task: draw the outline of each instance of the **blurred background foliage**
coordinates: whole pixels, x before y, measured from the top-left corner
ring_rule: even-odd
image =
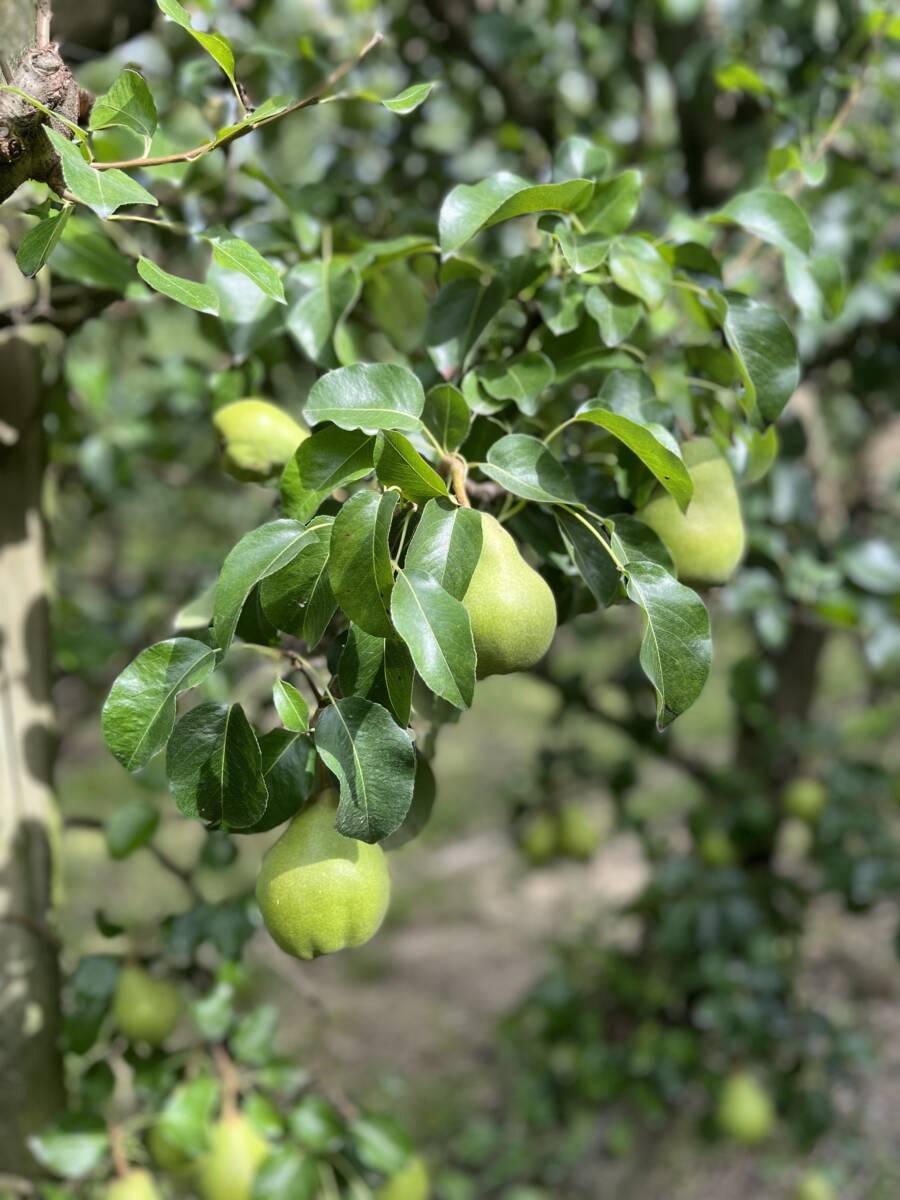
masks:
[[[900,63],[895,16],[872,41],[878,6],[842,0],[426,0],[394,3],[225,0],[196,6],[239,47],[238,72],[252,97],[303,93],[379,28],[389,41],[345,82],[345,94],[166,178],[183,220],[213,216],[268,254],[348,252],[369,239],[433,233],[437,208],[451,185],[503,169],[540,179],[564,136],[580,132],[644,176],[642,227],[679,230],[737,190],[770,181],[799,195],[831,264],[820,280],[750,245],[738,266],[740,286],[793,307],[806,378],[779,427],[779,459],[743,493],[751,550],[737,582],[709,599],[718,638],[713,676],[700,702],[663,737],[654,732],[652,698],[635,676],[636,617],[617,609],[578,618],[537,675],[484,684],[474,713],[446,733],[435,762],[441,800],[422,839],[395,855],[399,897],[384,938],[344,962],[317,965],[305,982],[252,943],[241,995],[293,1006],[283,1049],[334,1084],[403,1115],[436,1164],[437,1194],[447,1200],[596,1196],[618,1186],[641,1198],[787,1195],[800,1154],[823,1156],[842,1197],[892,1197],[900,1186],[900,1156],[882,1109],[896,1112],[896,1083],[884,1078],[898,1032],[883,1011],[899,992],[894,962],[900,786],[900,549],[898,543],[900,320]],[[56,281],[4,285],[2,308],[15,321],[51,309],[66,342],[48,333],[50,526],[67,886],[63,923],[68,960],[118,947],[106,934],[155,953],[159,922],[192,905],[226,903],[223,942],[206,966],[221,985],[249,927],[239,898],[251,885],[262,838],[214,853],[174,815],[157,772],[129,780],[99,745],[98,711],[111,679],[141,647],[170,633],[172,613],[208,587],[227,548],[269,512],[270,493],[222,475],[210,413],[237,396],[266,395],[296,414],[316,372],[292,318],[235,274],[217,279],[226,319],[220,323],[162,304],[133,304],[119,263],[85,219],[72,218],[54,262]],[[65,50],[86,87],[101,92],[127,62],[147,73],[164,119],[156,150],[195,143],[234,117],[213,65],[136,1],[107,21],[60,13]],[[338,335],[366,358],[391,360],[422,340],[433,259],[397,261],[386,285],[371,285]],[[723,1077],[748,1066],[767,1084],[783,1120],[771,1150],[755,1157],[717,1146],[711,1115]],[[163,818],[127,866],[108,861],[96,829],[125,798]],[[411,121],[352,99],[357,90],[392,96],[410,83],[436,78],[440,87]],[[250,662],[230,683],[245,705],[262,707],[270,676]],[[156,258],[189,275],[193,246],[161,232]],[[796,777],[822,784],[823,808],[788,799]],[[139,152],[122,130],[105,133],[104,157]],[[510,256],[522,250],[527,229],[500,233]],[[646,1154],[675,1122],[657,1162]]]

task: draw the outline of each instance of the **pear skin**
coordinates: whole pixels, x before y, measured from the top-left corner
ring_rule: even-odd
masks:
[[[263,857],[255,894],[269,934],[286,953],[306,960],[365,943],[375,935],[384,919],[390,899],[390,878],[384,852],[379,845],[372,845],[341,835],[334,827],[337,797],[331,790],[324,792],[292,821],[283,835]]]
[[[772,1133],[775,1122],[775,1111],[769,1095],[753,1075],[745,1071],[735,1071],[726,1079],[721,1092],[716,1113],[718,1125],[722,1132],[741,1144],[754,1145],[761,1143]]]
[[[482,513],[482,552],[462,601],[470,616],[477,657],[477,678],[525,670],[535,665],[546,654],[554,637],[557,621],[556,606],[552,591],[544,579],[523,559],[513,538],[493,516]]]
[[[145,1170],[137,1169],[132,1169],[120,1178],[110,1183],[104,1194],[104,1200],[161,1200],[161,1193],[157,1187],[151,1174]]]
[[[212,1128],[209,1135],[209,1146],[199,1166],[199,1191],[204,1200],[251,1200],[254,1181],[258,1168],[270,1152],[271,1146],[250,1124],[244,1116],[238,1113],[223,1116]]]
[[[285,466],[298,446],[309,434],[287,412],[264,400],[250,398],[232,402],[217,410],[212,419],[223,444],[225,469],[241,481],[259,481],[270,477]]]
[[[637,516],[655,531],[671,554],[681,582],[703,585],[723,585],[734,573],[742,559],[745,547],[745,531],[737,489],[729,464],[711,438],[698,438],[683,444],[683,456],[694,485],[694,493],[686,512],[682,513],[673,497],[660,488]]]
[[[133,1041],[141,1041],[153,1046],[161,1045],[175,1028],[182,1010],[181,996],[174,985],[164,980],[157,980],[140,967],[126,964],[120,972],[114,994],[112,1010],[114,1020],[120,1032]]]
[[[376,1193],[376,1200],[429,1200],[431,1193],[430,1177],[427,1166],[422,1158],[414,1155],[404,1167],[389,1179]]]

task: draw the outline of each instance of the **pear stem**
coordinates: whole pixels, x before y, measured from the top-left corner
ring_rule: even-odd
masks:
[[[455,497],[461,507],[472,507],[468,496],[466,488],[467,466],[464,460],[457,456],[452,456],[450,466],[451,479]]]
[[[110,1151],[113,1167],[118,1178],[124,1178],[128,1173],[129,1167],[123,1144],[123,1137],[121,1128],[109,1122],[107,1129]]]
[[[223,1044],[215,1044],[213,1048],[213,1054],[222,1088],[222,1115],[226,1118],[234,1118],[238,1113],[238,1107],[237,1103],[240,1090],[239,1078],[233,1062]]]

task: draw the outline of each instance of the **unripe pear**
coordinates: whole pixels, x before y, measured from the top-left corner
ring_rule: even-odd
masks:
[[[431,1192],[429,1173],[425,1161],[416,1155],[399,1171],[389,1178],[376,1194],[376,1200],[429,1200]]]
[[[684,514],[673,497],[660,487],[646,506],[637,513],[638,517],[656,532],[673,558],[679,579],[683,582],[705,585],[723,584],[733,575],[745,551],[745,532],[738,494],[730,466],[711,438],[700,438],[684,443],[683,456],[694,485],[693,498]]]
[[[232,1113],[222,1117],[210,1130],[208,1149],[200,1162],[198,1175],[199,1191],[204,1200],[251,1200],[255,1176],[260,1165],[270,1152],[270,1145],[240,1113]]]
[[[151,1174],[145,1170],[137,1169],[131,1169],[124,1175],[110,1184],[105,1191],[104,1200],[161,1200],[161,1194],[157,1187]]]
[[[811,823],[816,821],[827,801],[827,792],[823,783],[819,780],[811,778],[797,778],[786,785],[782,795],[784,809],[786,813],[801,820]]]
[[[828,1176],[819,1170],[811,1170],[804,1173],[797,1182],[791,1200],[837,1200],[837,1193]]]
[[[225,469],[236,478],[244,481],[265,480],[285,466],[301,441],[310,435],[289,414],[269,402],[258,399],[242,399],[228,404],[214,412],[213,422],[223,442]]]
[[[175,1028],[182,1010],[182,1002],[178,990],[170,982],[155,979],[139,966],[125,965],[120,972],[114,994],[112,1010],[114,1021],[120,1032],[132,1041],[143,1041],[154,1047],[162,1044]]]
[[[547,652],[555,634],[557,619],[555,600],[547,583],[522,557],[513,538],[493,516],[481,513],[483,538],[481,553],[463,600],[470,617],[477,656],[477,678],[524,670],[536,664]]]
[[[530,862],[534,865],[542,865],[551,860],[556,854],[558,833],[557,824],[552,815],[544,811],[539,811],[526,818],[521,827],[519,834],[519,845]]]
[[[775,1112],[769,1095],[753,1075],[745,1071],[736,1071],[727,1077],[721,1091],[717,1108],[717,1123],[722,1132],[741,1144],[752,1145],[762,1142],[771,1134],[775,1121]]]
[[[186,1154],[166,1138],[160,1125],[153,1125],[146,1136],[147,1148],[153,1162],[161,1171],[174,1176],[183,1176],[189,1174],[193,1167],[193,1160]]]
[[[587,861],[594,855],[601,841],[601,834],[588,813],[580,804],[566,803],[561,806],[558,816],[558,847],[561,854],[577,860]]]
[[[701,859],[707,865],[713,867],[723,867],[732,865],[736,862],[738,857],[737,850],[731,838],[725,830],[714,828],[709,828],[702,833],[697,841],[697,849]]]
[[[386,913],[390,897],[390,876],[382,847],[342,836],[335,828],[336,794],[328,789],[296,817],[263,858],[255,894],[269,934],[284,951],[304,960],[366,943],[377,933]]]

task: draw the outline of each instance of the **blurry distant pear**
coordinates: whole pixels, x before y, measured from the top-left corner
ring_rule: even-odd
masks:
[[[157,980],[140,967],[127,965],[120,971],[114,995],[112,1010],[114,1020],[120,1032],[132,1041],[144,1041],[153,1047],[162,1044],[176,1026],[182,1007],[180,995],[174,985],[164,980]]]
[[[310,959],[368,942],[378,930],[387,911],[390,895],[390,876],[382,847],[345,837],[335,830],[336,796],[331,790],[324,792],[293,820],[286,831],[264,856],[255,893],[268,932],[283,950],[301,959]]]
[[[798,1181],[792,1194],[792,1200],[838,1200],[838,1195],[833,1184],[827,1175],[818,1170],[809,1170],[802,1175]]]
[[[683,444],[683,456],[694,485],[693,496],[685,514],[681,511],[673,497],[659,488],[647,505],[637,513],[638,517],[655,531],[671,554],[680,581],[701,585],[724,584],[733,575],[744,553],[745,534],[739,499],[731,468],[711,438],[698,438]]]
[[[299,443],[310,435],[289,414],[267,401],[250,398],[229,403],[215,412],[213,422],[222,440],[225,470],[241,481],[257,481],[266,479],[282,469],[292,456]]]
[[[555,634],[557,618],[555,601],[551,590],[544,580],[522,557],[513,538],[492,515],[482,514],[483,539],[481,553],[463,600],[470,617],[477,656],[477,674],[479,678],[524,670],[536,664],[547,652]]]
[[[109,1185],[104,1194],[104,1200],[161,1200],[161,1193],[157,1187],[151,1174],[145,1170],[133,1169]]]
[[[775,1112],[769,1095],[753,1075],[745,1071],[734,1071],[725,1081],[720,1094],[716,1113],[718,1126],[722,1132],[736,1141],[746,1145],[755,1145],[765,1140],[772,1132],[775,1121]]]
[[[270,1151],[269,1143],[261,1137],[242,1114],[232,1113],[221,1118],[210,1130],[208,1149],[199,1164],[198,1175],[200,1193],[204,1200],[251,1200],[255,1176],[259,1167]]]
[[[429,1200],[431,1193],[429,1173],[425,1161],[416,1155],[399,1171],[388,1179],[386,1183],[376,1192],[376,1200]]]

